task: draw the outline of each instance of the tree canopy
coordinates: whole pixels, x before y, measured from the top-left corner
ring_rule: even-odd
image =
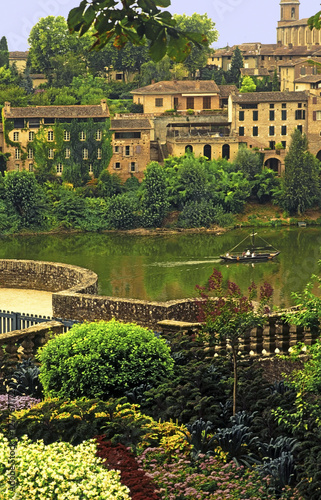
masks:
[[[92,2],[88,0],[82,0],[79,5],[70,11],[68,17],[68,25],[71,33],[77,32],[81,37],[90,30],[94,29],[92,48],[98,51],[110,42],[117,48],[122,48],[129,42],[135,45],[144,45],[146,40],[150,42],[149,49],[150,56],[154,61],[158,61],[168,54],[170,58],[177,62],[185,60],[192,50],[192,42],[198,46],[207,45],[208,41],[204,33],[196,33],[180,30],[174,17],[167,11],[160,10],[170,5],[170,0],[140,0],[136,4],[135,0],[122,1],[120,5],[116,0],[96,0]]]

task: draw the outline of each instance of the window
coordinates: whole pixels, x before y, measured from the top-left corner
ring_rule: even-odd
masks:
[[[302,134],[302,125],[298,125],[297,128]]]
[[[296,120],[301,119],[305,119],[305,110],[301,109],[299,109],[295,111],[295,118]]]
[[[91,164],[89,164],[89,174],[93,174],[93,165]]]
[[[282,103],[282,107],[283,109],[287,107],[286,103]]]
[[[269,126],[269,134],[270,136],[274,136],[275,134],[275,127],[273,126]]]
[[[281,141],[282,145],[285,150],[286,147],[286,141]]]
[[[130,172],[135,172],[136,170],[136,164],[135,162],[131,162],[130,165]]]
[[[293,6],[291,9],[291,18],[294,19],[295,17],[295,9]]]
[[[283,125],[282,127],[281,125],[281,135],[287,135],[287,126]]]
[[[18,119],[14,119],[14,128],[24,128],[24,119],[22,118],[16,118]]]
[[[316,120],[321,120],[321,111],[316,111]]]
[[[65,151],[65,157],[66,159],[70,158],[71,152],[70,148],[66,148]]]
[[[120,148],[119,145],[115,145],[114,148],[114,153],[119,153],[120,152]]]
[[[63,169],[63,167],[62,163],[58,163],[56,166],[56,172],[58,173],[62,173]]]
[[[81,131],[79,135],[80,142],[81,141],[85,141],[86,139],[86,133],[83,131]]]
[[[269,144],[270,149],[274,150],[275,148],[275,141],[270,141]]]
[[[15,170],[19,172],[20,168],[20,165],[19,164],[15,164]]]
[[[33,131],[30,131],[29,134],[29,141],[32,142],[34,140],[35,134]]]
[[[87,160],[88,158],[88,150],[87,148],[83,148],[82,153],[82,158],[83,160]]]
[[[70,141],[70,131],[64,130],[63,135],[63,140],[66,141]]]
[[[114,167],[116,169],[121,169],[121,165],[120,162],[115,162]]]
[[[101,148],[98,148],[97,151],[97,159],[101,159],[102,157],[102,152]]]
[[[115,132],[115,139],[126,139],[141,138],[141,132]]]
[[[33,163],[29,163],[28,170],[29,168],[29,172],[32,172],[33,170]]]
[[[14,132],[13,135],[13,140],[14,142],[18,142],[19,140],[19,132]]]
[[[38,118],[30,118],[29,121],[29,128],[36,128],[40,127],[40,119]]]
[[[301,67],[300,70],[300,75],[306,75],[306,68],[305,67]]]
[[[125,147],[125,156],[130,156],[130,147],[131,146],[127,145]]]
[[[99,139],[99,142],[102,138],[102,134],[101,130],[96,130],[95,137],[96,140],[98,141]]]
[[[33,150],[32,148],[28,148],[28,159],[33,159]]]
[[[298,103],[298,108],[302,108],[302,103]]]
[[[269,119],[270,121],[274,121],[275,119],[275,114],[274,110],[270,110],[269,115]]]
[[[244,111],[239,111],[239,121],[244,121]]]
[[[244,136],[244,127],[239,127],[239,136]]]
[[[177,109],[179,104],[178,97],[174,97],[174,109]]]
[[[15,158],[16,160],[20,159],[21,155],[20,149],[19,148],[15,148]]]
[[[281,117],[282,121],[286,121],[287,119],[287,111],[285,110],[281,110]]]
[[[203,109],[211,109],[211,97],[209,96],[204,96],[203,99]]]
[[[49,149],[48,152],[48,157],[49,159],[53,159],[54,157],[54,151],[53,149]]]
[[[274,103],[270,103],[269,107],[271,108],[269,109],[274,109]]]
[[[54,137],[53,131],[48,131],[48,141],[53,141]]]
[[[254,125],[252,135],[254,136],[258,136],[258,128],[259,127],[255,126]]]
[[[253,121],[258,121],[258,112],[259,111],[255,110],[253,112]]]
[[[155,107],[163,107],[163,98],[155,98]]]
[[[194,97],[187,97],[186,101],[186,105],[187,109],[194,109]]]

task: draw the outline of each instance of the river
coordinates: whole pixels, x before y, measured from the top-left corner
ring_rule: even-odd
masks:
[[[163,301],[197,296],[195,284],[204,284],[214,268],[219,269],[225,277],[239,284],[244,292],[253,280],[259,285],[266,281],[272,284],[275,291],[274,303],[282,307],[294,304],[290,292],[301,292],[313,273],[319,273],[319,265],[321,241],[321,227],[305,227],[257,228],[256,233],[282,252],[274,261],[245,264],[241,263],[228,265],[219,259],[219,255],[228,251],[250,233],[250,229],[237,229],[218,236],[208,233],[188,233],[168,234],[160,233],[146,236],[124,233],[108,233],[100,234],[92,233],[1,237],[0,258],[27,259],[59,262],[73,264],[90,269],[97,273],[99,278],[99,294],[119,297],[143,299],[153,301]]]

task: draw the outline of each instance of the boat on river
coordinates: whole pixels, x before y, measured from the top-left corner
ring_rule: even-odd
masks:
[[[245,238],[239,243],[224,255],[221,255],[220,258],[227,262],[246,262],[265,261],[274,259],[281,252],[255,233],[253,232]],[[259,240],[259,247],[257,244],[257,240]]]

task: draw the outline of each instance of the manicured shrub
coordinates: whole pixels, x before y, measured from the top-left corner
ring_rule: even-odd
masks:
[[[85,396],[106,399],[123,395],[125,391],[138,385],[143,381],[153,385],[164,376],[172,373],[173,363],[169,348],[163,339],[156,337],[152,331],[134,324],[125,324],[113,320],[109,322],[86,323],[74,325],[70,331],[60,335],[49,341],[41,350],[39,354],[39,359],[41,363],[40,378],[46,396],[76,398]]]
[[[75,447],[67,443],[56,442],[46,446],[42,441],[32,442],[25,436],[14,448],[10,448],[8,440],[0,433],[0,498],[30,500],[67,499],[105,499],[130,500],[128,488],[120,483],[119,471],[107,470],[102,467],[102,460],[96,456],[97,445],[93,440],[85,442]],[[14,453],[15,476],[10,475],[12,464],[12,452]]]
[[[42,398],[42,386],[39,380],[39,367],[34,364],[30,358],[23,361],[17,365],[16,369],[8,382],[9,392],[14,396],[32,396],[36,398]]]

